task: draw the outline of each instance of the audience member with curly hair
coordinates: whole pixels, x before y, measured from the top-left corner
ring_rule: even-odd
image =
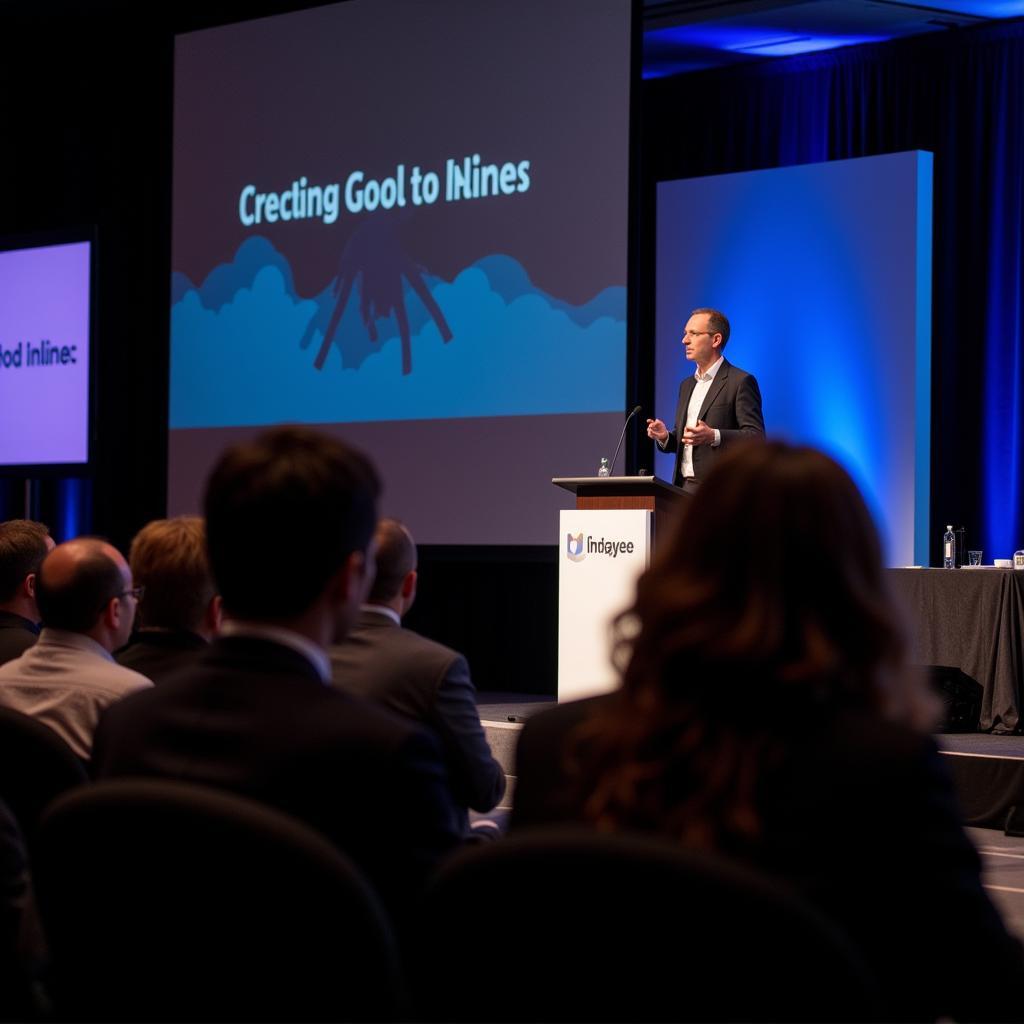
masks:
[[[511,827],[576,820],[606,831],[655,833],[757,866],[795,889],[847,930],[880,980],[889,1015],[906,1019],[1012,1017],[1015,986],[1024,976],[1022,956],[981,885],[979,857],[961,827],[951,785],[928,729],[936,724],[936,703],[919,675],[907,669],[902,618],[886,588],[881,543],[866,505],[852,478],[832,458],[811,449],[770,442],[728,452],[689,505],[638,583],[635,605],[618,619],[616,652],[623,684],[614,694],[561,706],[530,718],[521,737],[517,762],[518,783]]]

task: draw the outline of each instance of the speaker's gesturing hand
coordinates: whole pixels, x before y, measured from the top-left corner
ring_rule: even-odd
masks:
[[[659,419],[647,419],[647,434],[649,438],[662,443],[668,436],[668,431],[663,421]]]
[[[698,420],[695,426],[685,428],[683,434],[683,443],[697,446],[706,444],[709,445],[713,444],[715,437],[714,429],[709,427],[704,421]]]

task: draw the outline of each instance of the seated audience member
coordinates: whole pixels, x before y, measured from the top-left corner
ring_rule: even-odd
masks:
[[[129,553],[129,562],[135,582],[144,590],[131,643],[114,655],[119,663],[142,673],[155,682],[194,659],[219,631],[221,620],[221,603],[214,586],[206,552],[205,526],[201,517],[182,517],[151,521],[134,538]]]
[[[89,759],[95,727],[102,709],[130,693],[153,686],[147,677],[117,664],[110,653],[124,645],[131,632],[137,601],[129,566],[121,554],[107,542],[94,538],[81,538],[57,546],[44,560],[36,576],[35,593],[44,626],[37,642],[19,657],[0,667],[0,704],[37,718],[58,733],[81,759]]]
[[[400,715],[423,723],[440,739],[454,797],[462,809],[463,824],[468,826],[467,808],[486,812],[498,803],[505,791],[505,772],[492,755],[481,724],[466,659],[460,653],[402,627],[401,622],[415,600],[417,584],[417,547],[405,526],[394,519],[382,519],[376,530],[376,577],[368,598],[343,643],[330,648],[333,682],[343,690],[374,700]]]
[[[370,703],[332,688],[327,647],[349,629],[374,577],[373,535],[379,486],[376,471],[363,456],[338,441],[303,428],[278,428],[225,452],[207,484],[205,510],[210,566],[223,603],[225,620],[221,634],[192,662],[151,690],[109,709],[98,730],[94,764],[97,776],[161,776],[218,787],[270,804],[314,826],[360,864],[394,910],[410,898],[441,857],[460,842],[458,820],[437,743],[426,731]]]
[[[847,931],[881,982],[888,1014],[895,1019],[1009,1019],[1020,1012],[1016,992],[1024,975],[1021,954],[981,885],[979,857],[963,831],[950,782],[935,745],[924,730],[933,724],[934,707],[921,679],[905,670],[901,616],[887,592],[879,539],[862,497],[846,472],[821,452],[774,443],[728,452],[694,498],[638,583],[635,605],[618,622],[617,662],[622,668],[622,689],[602,697],[561,706],[529,718],[520,738],[512,828],[574,819],[602,830],[656,833],[747,862],[791,885]]]
[[[0,665],[17,657],[36,642],[39,632],[39,616],[35,593],[36,575],[43,559],[55,545],[45,525],[29,520],[10,520],[0,524]]]

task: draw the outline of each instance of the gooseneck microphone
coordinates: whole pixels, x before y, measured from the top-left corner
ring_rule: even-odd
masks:
[[[613,475],[615,463],[628,426],[633,417],[637,415],[641,410],[641,406],[637,405],[629,414],[626,419],[623,428],[609,468],[609,476]]]

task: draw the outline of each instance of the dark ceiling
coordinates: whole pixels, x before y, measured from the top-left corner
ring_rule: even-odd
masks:
[[[790,0],[643,0],[643,75],[652,78],[722,66],[948,30],[1005,18],[1024,17],[1024,0]],[[129,34],[140,18],[136,0],[0,0],[0,13],[8,30],[17,25],[81,27]],[[320,5],[332,0],[153,0],[147,7],[147,19],[174,33]]]
[[[930,0],[921,4],[895,0],[644,0],[644,77],[656,77],[774,57],[793,55],[952,29],[998,19],[1024,16],[1024,0]]]

